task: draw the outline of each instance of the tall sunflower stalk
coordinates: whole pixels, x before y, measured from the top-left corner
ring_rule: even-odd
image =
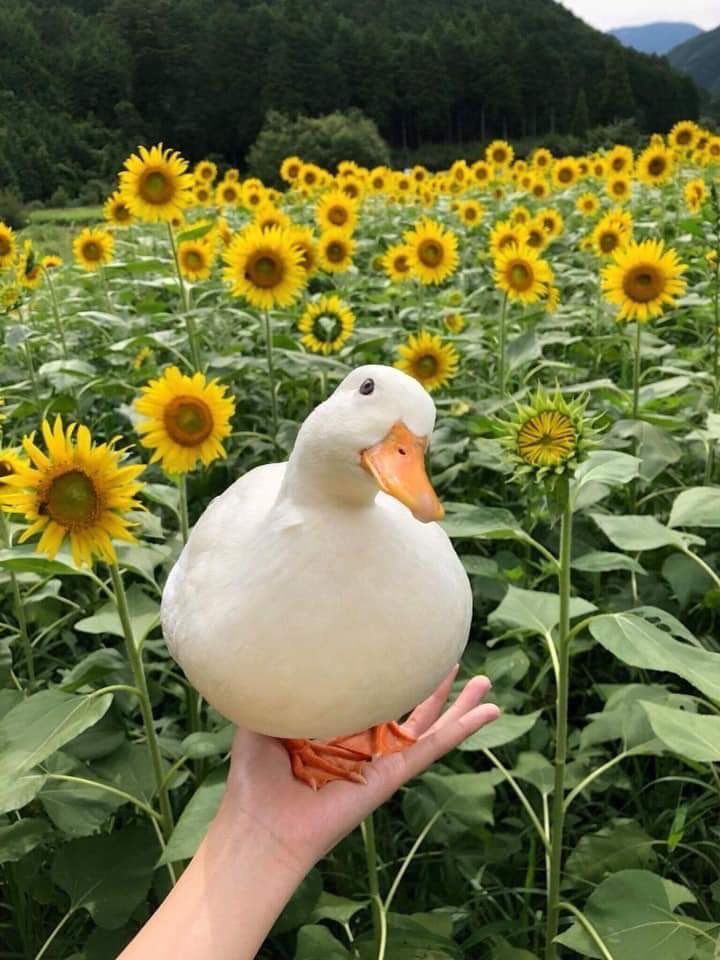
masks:
[[[502,442],[515,466],[515,479],[534,486],[541,483],[560,520],[560,544],[558,558],[552,558],[556,569],[559,599],[558,625],[550,651],[556,682],[556,705],[554,785],[548,840],[546,949],[545,960],[556,960],[555,939],[557,935],[561,905],[560,891],[562,876],[568,729],[568,704],[570,685],[570,616],[573,507],[571,493],[571,478],[576,467],[593,443],[593,423],[585,415],[586,399],[567,402],[558,389],[552,395],[539,388],[529,404],[518,405],[515,419],[503,425]]]
[[[712,378],[712,413],[720,412],[720,195],[716,184],[712,182],[710,190],[715,223],[715,247],[711,253],[715,255],[709,258],[713,265],[714,282],[713,303],[713,345]],[[707,455],[704,481],[706,485],[710,484],[714,472],[715,456],[715,443],[711,442]]]

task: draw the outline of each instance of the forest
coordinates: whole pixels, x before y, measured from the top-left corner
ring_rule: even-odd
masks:
[[[306,4],[293,0],[4,0],[0,13],[0,53],[4,67],[0,90],[0,184],[29,200],[48,200],[58,188],[68,197],[102,195],[121,157],[140,142],[165,141],[194,159],[209,156],[241,167],[270,110],[315,116],[356,107],[374,121],[401,164],[404,150],[440,143],[455,144],[459,155],[468,141],[486,141],[496,136],[548,138],[632,118],[640,131],[667,130],[677,119],[697,117],[699,95],[692,81],[675,72],[664,59],[636,53],[591,28],[552,0],[366,0],[361,4],[329,0]]]

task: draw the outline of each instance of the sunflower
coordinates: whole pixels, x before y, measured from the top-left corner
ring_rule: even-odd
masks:
[[[25,459],[18,450],[10,448],[0,448],[0,504],[2,501],[2,490],[6,480],[10,477],[17,474],[20,468],[27,465]]]
[[[137,429],[143,446],[152,450],[151,463],[159,461],[166,472],[172,475],[190,472],[200,460],[206,467],[217,458],[227,456],[221,442],[232,433],[229,421],[235,410],[234,400],[226,394],[226,388],[215,381],[207,381],[203,373],[197,372],[191,376],[184,375],[174,366],[164,371],[161,377],[151,380],[142,388],[140,396],[134,401],[133,407],[143,418],[138,424]]]
[[[632,220],[626,221],[618,217],[614,212],[605,215],[596,225],[590,238],[593,246],[600,256],[609,256],[632,239]]]
[[[710,159],[710,162],[720,162],[720,135],[715,135],[710,137],[707,148],[708,155]]]
[[[443,324],[450,333],[457,335],[463,331],[466,325],[466,320],[460,313],[454,313],[443,316]]]
[[[633,172],[634,157],[632,148],[621,144],[616,144],[606,156],[607,170],[609,176],[622,174],[629,175]]]
[[[336,229],[342,229],[351,233],[355,227],[357,218],[356,209],[356,203],[352,200],[341,190],[332,190],[322,196],[315,210],[315,218],[321,230]]]
[[[390,279],[394,282],[401,282],[409,279],[412,275],[412,270],[410,260],[410,252],[408,246],[404,244],[395,244],[389,248],[382,258],[382,266]]]
[[[668,145],[673,149],[679,151],[684,151],[691,150],[695,145],[700,135],[700,128],[693,121],[681,121],[675,124],[668,135]]]
[[[521,226],[528,223],[532,217],[530,212],[527,207],[519,205],[513,208],[510,212],[509,219],[510,223],[515,226]]]
[[[115,191],[105,202],[103,209],[104,219],[113,226],[118,227],[126,227],[132,224],[134,217],[129,205],[121,191]]]
[[[241,192],[241,198],[242,202],[247,209],[253,210],[263,205],[268,199],[267,190],[259,180],[253,178],[248,180],[242,185]],[[224,183],[232,183],[232,181],[225,180]]]
[[[563,217],[559,211],[550,207],[541,209],[537,213],[535,219],[540,225],[547,237],[553,239],[558,237],[563,233],[564,227]]]
[[[300,254],[300,265],[308,277],[317,270],[318,260],[316,242],[311,230],[307,227],[291,226],[288,231],[288,237],[292,246],[297,249]]]
[[[590,217],[595,215],[599,211],[600,204],[596,195],[589,192],[581,194],[577,199],[575,206],[578,211],[584,216]]]
[[[460,201],[457,208],[457,213],[461,221],[468,227],[472,229],[479,226],[484,212],[482,205],[478,201],[472,200]]]
[[[35,289],[40,285],[43,275],[42,267],[35,254],[32,240],[24,240],[22,253],[18,259],[15,268],[16,282],[26,289],[30,290]]]
[[[521,228],[521,242],[537,251],[543,250],[548,244],[551,238],[544,228],[540,218],[536,216]]]
[[[518,404],[514,417],[505,423],[501,442],[515,468],[515,479],[522,481],[544,480],[553,486],[558,477],[574,469],[594,443],[593,421],[584,414],[588,398],[571,401],[565,400],[558,387],[552,395],[540,386],[528,404]]]
[[[606,184],[606,192],[615,202],[624,202],[630,198],[632,191],[632,183],[630,177],[624,173],[608,177]]]
[[[385,192],[388,188],[392,181],[392,175],[390,170],[384,166],[379,166],[372,169],[369,174],[368,185],[370,191],[377,194]]]
[[[552,314],[558,307],[560,300],[560,290],[556,286],[552,285],[547,288],[547,295],[545,301],[545,311]]]
[[[674,155],[672,151],[663,145],[650,145],[638,157],[636,169],[636,176],[639,181],[648,185],[662,184],[672,175],[674,163]]]
[[[338,273],[346,271],[352,264],[352,257],[355,247],[355,243],[350,235],[343,230],[335,228],[322,233],[318,242],[318,262],[322,269],[328,272]]]
[[[106,230],[94,228],[84,228],[78,236],[73,240],[73,253],[78,264],[87,271],[95,271],[112,260],[114,245],[114,237]]]
[[[16,246],[15,235],[13,229],[0,220],[0,269],[8,268],[13,262],[16,254]]]
[[[487,163],[495,167],[509,167],[512,163],[514,156],[514,151],[511,145],[504,140],[494,140],[486,149],[485,154]]]
[[[213,199],[212,185],[204,182],[200,182],[195,185],[194,192],[194,197],[196,204],[203,206],[207,206],[211,204]]]
[[[558,188],[569,188],[576,182],[579,176],[579,172],[577,160],[571,156],[566,156],[554,162],[552,169],[552,176],[553,184]]]
[[[230,167],[225,172],[223,179],[227,181],[236,182],[240,182],[240,174],[238,169]]]
[[[428,179],[429,175],[427,168],[421,165],[415,165],[411,171],[411,175],[416,184],[421,184]]]
[[[644,323],[661,314],[665,306],[674,306],[675,298],[682,295],[686,285],[682,275],[687,268],[679,260],[674,249],[665,250],[663,241],[647,240],[639,243],[632,241],[614,254],[614,262],[603,269],[602,276],[602,287],[606,300],[620,307],[617,319]]]
[[[36,550],[54,558],[67,535],[74,562],[78,565],[91,565],[94,556],[111,563],[116,559],[112,539],[136,542],[129,530],[130,522],[123,514],[140,506],[135,498],[142,485],[136,481],[144,469],[142,465],[121,465],[126,451],[114,449],[114,442],[94,445],[90,431],[86,426],[71,424],[65,430],[58,416],[52,428],[46,420],[41,423],[46,452],[40,451],[32,436],[24,438],[23,447],[31,463],[15,463],[15,472],[5,478],[1,501],[3,510],[24,515],[29,524],[20,537],[20,543],[42,531]]]
[[[324,180],[323,172],[319,166],[311,163],[301,164],[300,172],[296,182],[309,191],[317,189]]]
[[[271,202],[267,202],[260,205],[254,212],[254,223],[264,230],[273,227],[278,227],[284,229],[290,227],[291,221],[287,214],[283,211],[279,209]]]
[[[322,296],[318,301],[308,305],[298,323],[298,328],[302,336],[300,342],[312,352],[327,355],[340,351],[352,334],[356,319],[348,306],[336,295]]]
[[[283,159],[280,168],[280,176],[286,183],[293,184],[299,177],[303,164],[299,157],[292,155]]]
[[[63,264],[62,258],[58,255],[50,254],[43,257],[41,261],[41,266],[46,270],[51,270],[59,268]]]
[[[439,284],[456,271],[459,261],[456,235],[437,222],[429,219],[423,219],[404,235],[404,242],[408,246],[410,262],[413,273],[423,284]]]
[[[590,167],[590,172],[593,177],[599,180],[605,180],[607,176],[608,172],[607,164],[604,158],[599,156],[591,158]]]
[[[513,245],[520,244],[524,237],[524,230],[523,226],[516,226],[507,221],[498,221],[493,227],[490,233],[489,240],[489,248],[491,256],[495,257],[503,250]]]
[[[531,157],[531,165],[536,168],[542,170],[550,169],[553,162],[553,157],[551,152],[546,148],[541,147],[534,151]]]
[[[701,178],[696,178],[687,182],[684,187],[683,192],[684,197],[689,210],[694,213],[698,212],[707,198],[708,194],[708,190],[705,181]]]
[[[197,281],[209,278],[214,258],[213,244],[207,242],[206,238],[182,241],[178,247],[178,259],[182,275],[189,281]]]
[[[215,201],[218,206],[225,207],[235,207],[239,206],[243,198],[242,190],[239,183],[231,180],[224,179],[215,187]]]
[[[399,356],[395,366],[416,379],[430,392],[445,386],[456,374],[459,361],[459,355],[452,344],[443,343],[440,337],[427,331],[421,331],[417,334],[411,334],[406,344],[401,345],[397,348]]]
[[[213,162],[209,160],[202,160],[196,164],[193,170],[194,179],[198,183],[209,185],[213,183],[217,176],[217,165]]]
[[[133,153],[125,162],[124,169],[120,174],[121,193],[134,216],[145,222],[170,221],[192,203],[193,176],[187,172],[188,163],[178,153],[164,148],[160,143],[149,150],[143,146],[139,147],[139,155]]]
[[[224,277],[231,285],[233,295],[244,298],[252,305],[260,309],[268,310],[276,306],[288,306],[295,300],[306,281],[307,275],[301,264],[301,251],[293,244],[291,231],[275,227],[263,230],[254,223],[235,236],[223,255],[225,264]]]
[[[491,181],[493,174],[491,166],[486,162],[482,160],[477,160],[470,168],[472,178],[477,185],[481,186],[485,186]]]
[[[550,188],[546,180],[541,177],[536,177],[529,189],[529,192],[537,199],[541,200],[546,198],[550,192]]]
[[[552,272],[548,263],[539,257],[536,251],[527,245],[512,245],[499,252],[495,260],[495,284],[512,300],[517,300],[526,304],[537,302],[542,297],[546,295],[548,285],[552,283]]]
[[[466,184],[470,175],[470,171],[466,162],[467,161],[460,159],[462,160],[456,160],[451,166],[449,172],[452,181],[462,186]]]

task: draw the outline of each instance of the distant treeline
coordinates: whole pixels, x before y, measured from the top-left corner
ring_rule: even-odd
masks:
[[[73,197],[112,176],[125,151],[138,143],[161,140],[194,159],[208,155],[241,165],[269,110],[316,115],[357,107],[374,120],[391,147],[415,149],[428,141],[436,143],[582,132],[589,127],[633,117],[641,131],[666,130],[678,119],[697,116],[698,94],[691,80],[673,72],[664,59],[641,55],[588,27],[553,0],[149,0],[1,0],[0,17],[0,187],[16,188],[27,200],[49,197],[59,185]]]

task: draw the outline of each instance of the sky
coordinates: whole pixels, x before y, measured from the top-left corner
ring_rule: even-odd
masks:
[[[564,6],[593,26],[604,31],[620,26],[639,25],[660,21],[690,22],[706,30],[720,25],[720,0],[561,0]]]

